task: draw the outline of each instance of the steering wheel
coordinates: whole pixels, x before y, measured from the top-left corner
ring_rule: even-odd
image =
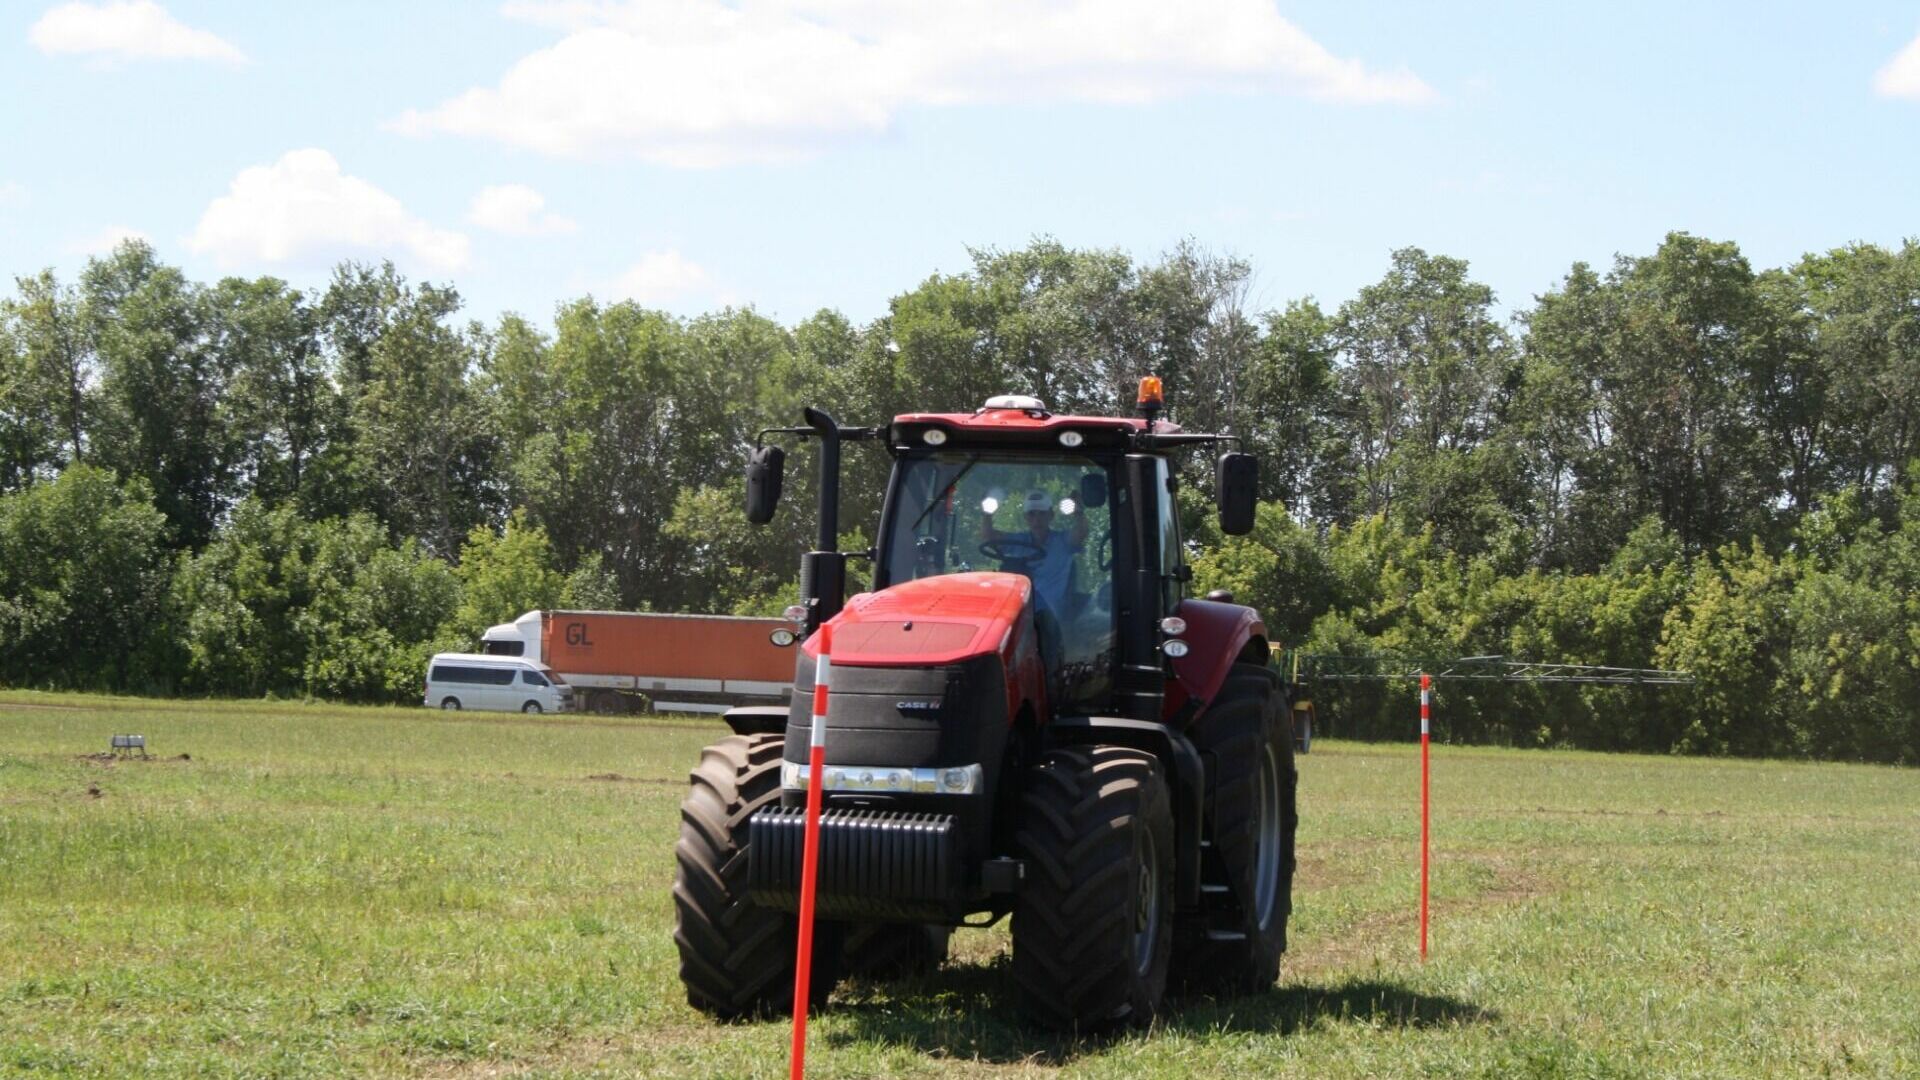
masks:
[[[997,540],[987,541],[980,544],[979,549],[982,555],[1003,563],[1026,564],[1041,560],[1045,555],[1045,549],[1039,544],[1031,540],[1018,537],[1003,537]]]

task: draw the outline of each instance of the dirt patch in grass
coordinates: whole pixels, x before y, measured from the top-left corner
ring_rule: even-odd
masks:
[[[1295,887],[1309,886],[1316,890],[1361,883],[1369,879],[1369,875],[1356,868],[1352,860],[1335,855],[1318,854],[1312,855],[1301,854],[1296,856]]]
[[[1542,806],[1535,806],[1533,813],[1546,815],[1588,817],[1619,817],[1636,818],[1659,817],[1718,818],[1728,817],[1728,812],[1719,809],[1700,811],[1670,811],[1664,808],[1657,808],[1650,810],[1626,810],[1603,808],[1573,809],[1552,809]]]
[[[1360,969],[1383,963],[1416,936],[1418,909],[1410,904],[1405,909],[1372,913],[1342,927],[1321,933],[1303,945],[1298,935],[1289,935],[1289,950],[1282,964],[1283,984],[1346,969]],[[1556,891],[1545,878],[1503,856],[1474,856],[1464,860],[1493,871],[1493,885],[1469,897],[1454,897],[1432,902],[1431,915],[1436,922],[1521,902]]]
[[[635,777],[612,772],[587,775],[584,779],[588,781],[620,783],[633,783],[657,786],[682,786],[686,781],[656,777]]]

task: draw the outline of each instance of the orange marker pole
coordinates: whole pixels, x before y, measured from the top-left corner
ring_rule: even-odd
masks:
[[[1420,889],[1420,956],[1423,961],[1427,958],[1428,950],[1429,899],[1430,801],[1430,776],[1429,761],[1431,682],[1430,676],[1423,672],[1420,677],[1421,812]]]
[[[831,639],[831,626],[824,625],[820,628],[809,744],[809,776],[798,919],[798,934],[792,1007],[793,1025],[790,1075],[793,1080],[801,1080],[804,1072],[816,887],[819,853],[819,830],[823,799],[825,734],[829,695]]]

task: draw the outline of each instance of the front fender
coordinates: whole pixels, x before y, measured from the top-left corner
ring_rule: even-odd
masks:
[[[1187,622],[1187,629],[1181,636],[1189,645],[1188,655],[1172,660],[1173,678],[1169,680],[1165,716],[1173,717],[1195,700],[1204,707],[1215,699],[1234,664],[1246,654],[1250,642],[1267,640],[1264,622],[1254,609],[1242,605],[1187,598],[1172,612]],[[1264,643],[1258,648],[1259,662],[1266,663],[1267,653]]]

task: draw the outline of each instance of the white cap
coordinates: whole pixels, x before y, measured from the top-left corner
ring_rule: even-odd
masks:
[[[1028,494],[1024,501],[1023,512],[1044,511],[1051,511],[1055,508],[1052,498],[1046,493],[1042,491],[1033,491]]]

